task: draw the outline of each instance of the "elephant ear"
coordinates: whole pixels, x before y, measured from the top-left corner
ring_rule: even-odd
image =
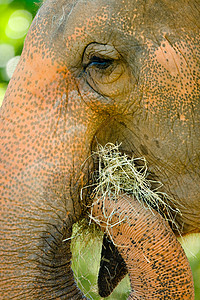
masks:
[[[128,272],[126,265],[124,260],[113,243],[108,237],[108,236],[104,234],[102,247],[101,256],[100,266],[98,278],[98,285],[99,295],[102,297],[106,297],[110,295],[114,289],[118,284],[125,276]]]

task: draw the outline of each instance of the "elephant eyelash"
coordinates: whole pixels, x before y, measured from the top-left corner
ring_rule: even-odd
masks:
[[[92,56],[90,59],[90,60],[88,64],[84,66],[84,69],[85,71],[88,66],[94,66],[99,69],[101,70],[105,70],[106,69],[111,65],[112,65],[113,61],[113,59],[107,59],[100,57],[96,56]]]

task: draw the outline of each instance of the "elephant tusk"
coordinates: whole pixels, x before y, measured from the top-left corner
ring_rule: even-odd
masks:
[[[91,214],[93,219],[99,224],[101,228],[109,237],[118,249],[126,264],[131,283],[131,292],[128,299],[194,299],[194,290],[192,274],[189,263],[183,249],[166,221],[162,218],[158,212],[150,210],[135,199],[135,198],[125,195],[116,197],[118,199],[110,199],[98,200],[93,205]],[[124,222],[119,221],[124,217]],[[105,221],[108,224],[105,226]]]

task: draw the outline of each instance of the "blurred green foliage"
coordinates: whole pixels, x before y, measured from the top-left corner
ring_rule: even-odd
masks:
[[[35,15],[41,3],[41,0],[0,0],[0,106],[9,81],[12,75],[14,69],[19,59],[23,46],[24,40],[33,18]],[[85,292],[89,291],[89,296],[93,299],[100,299],[97,295],[96,287],[91,291],[91,287],[96,285],[99,261],[94,258],[100,256],[99,250],[100,248],[95,245],[93,250],[99,253],[96,257],[92,252],[92,248],[90,244],[88,248],[82,248],[77,244],[74,248],[74,257],[73,264],[79,285]],[[200,238],[191,236],[183,243],[186,253],[189,258],[193,273],[195,285],[196,300],[200,300]],[[128,286],[128,281],[126,278],[119,288],[108,299],[126,299],[126,289],[123,287]],[[80,249],[82,249],[81,254]]]
[[[194,234],[186,237],[187,238],[180,239],[180,241],[182,245],[189,260],[193,275],[194,280],[195,292],[195,300],[200,300],[200,235],[198,234]]]
[[[33,18],[35,15],[40,5],[41,0],[0,0],[0,106],[2,101],[9,81],[12,75],[13,71],[15,67],[18,62],[23,46],[24,40]]]

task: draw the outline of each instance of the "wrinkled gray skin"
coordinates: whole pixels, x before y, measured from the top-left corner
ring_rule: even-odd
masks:
[[[200,176],[199,171],[200,121],[200,4],[199,0],[134,0],[88,0],[84,1],[60,0],[46,0],[33,22],[27,37],[21,59],[8,88],[1,110],[1,141],[0,145],[1,173],[1,209],[0,220],[1,240],[0,244],[1,268],[0,299],[79,299],[83,296],[77,289],[73,281],[70,265],[71,255],[69,251],[70,242],[63,243],[62,240],[70,237],[72,224],[81,218],[88,200],[86,189],[81,201],[80,196],[81,188],[88,184],[91,172],[95,167],[91,159],[87,160],[95,146],[96,137],[100,144],[121,142],[121,151],[137,157],[144,156],[148,162],[151,179],[159,180],[163,184],[162,191],[174,199],[170,205],[182,212],[174,215],[176,226],[171,222],[170,224],[175,233],[185,234],[200,231]]]

